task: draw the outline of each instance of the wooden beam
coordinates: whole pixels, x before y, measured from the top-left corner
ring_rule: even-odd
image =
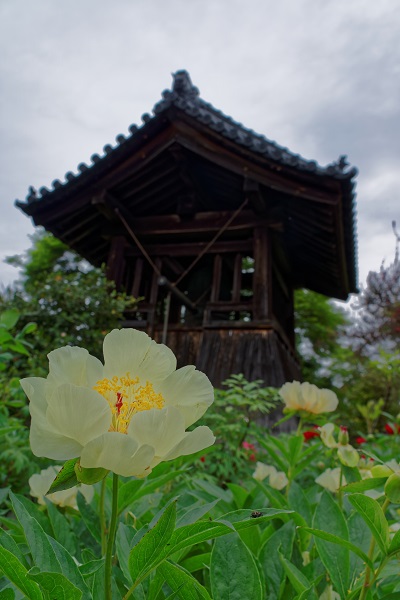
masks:
[[[254,247],[253,251],[254,263],[253,290],[254,320],[268,320],[271,316],[272,303],[271,274],[271,254],[270,241],[267,230],[257,226],[254,230]]]
[[[208,244],[204,242],[178,242],[174,243],[146,244],[146,251],[152,256],[167,256],[171,257],[188,256],[197,256]],[[238,252],[247,253],[251,253],[253,249],[253,243],[251,239],[245,240],[216,242],[208,249],[208,254],[229,253]],[[141,251],[136,247],[132,246],[127,248],[126,252],[126,256],[142,256]]]

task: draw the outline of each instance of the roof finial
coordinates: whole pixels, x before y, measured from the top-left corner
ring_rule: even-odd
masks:
[[[173,82],[172,91],[179,96],[183,96],[191,98],[199,96],[199,92],[198,88],[193,85],[189,73],[185,70],[180,70],[172,74]]]

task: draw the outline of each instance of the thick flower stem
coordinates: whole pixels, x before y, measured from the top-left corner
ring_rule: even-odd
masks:
[[[105,600],[112,600],[112,588],[111,584],[112,580],[111,576],[112,568],[112,562],[114,543],[116,531],[118,508],[118,475],[113,474],[112,506],[112,510],[107,544],[105,562]]]
[[[104,504],[105,500],[106,481],[107,477],[105,477],[101,482],[100,498],[99,505],[100,518],[101,532],[101,548],[102,556],[106,553],[106,521]]]

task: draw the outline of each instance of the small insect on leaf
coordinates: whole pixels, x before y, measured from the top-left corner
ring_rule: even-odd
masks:
[[[251,514],[251,518],[258,518],[264,515],[263,514],[263,513],[259,511],[253,511]]]

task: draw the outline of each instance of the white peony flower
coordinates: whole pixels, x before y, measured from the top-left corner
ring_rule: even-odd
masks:
[[[56,466],[51,466],[37,474],[32,475],[29,479],[30,491],[31,496],[36,497],[38,500],[39,504],[45,505],[44,496],[53,503],[63,507],[69,506],[77,510],[77,504],[76,499],[78,491],[82,493],[88,503],[92,500],[94,493],[94,487],[83,484],[69,488],[69,489],[52,493],[47,495],[47,493],[53,481],[62,467],[58,465]]]
[[[334,411],[338,405],[338,399],[335,393],[327,389],[320,389],[316,386],[307,382],[301,383],[297,381],[284,384],[279,392],[288,410],[293,411],[305,411],[314,414],[330,412]]]
[[[83,468],[103,468],[123,476],[146,476],[160,462],[199,451],[213,444],[215,440],[210,428],[201,426],[188,433],[185,429],[196,422],[213,402],[213,389],[206,375],[189,366],[176,370],[176,358],[169,348],[152,340],[146,333],[131,329],[114,330],[105,337],[103,346],[105,365],[89,354],[87,350],[77,347],[65,347],[49,352],[49,374],[46,379],[32,377],[21,380],[21,384],[30,401],[31,423],[30,440],[33,454],[61,461],[79,457]]]
[[[320,475],[315,479],[316,483],[334,493],[338,493],[340,486],[340,468],[336,468],[332,469],[327,469]],[[342,486],[346,485],[346,481],[344,476],[342,476]]]
[[[263,481],[267,477],[269,477],[269,482],[270,486],[277,490],[281,490],[288,484],[288,480],[285,473],[277,471],[275,467],[261,462],[257,462],[255,472],[254,470],[253,477],[258,481]]]

